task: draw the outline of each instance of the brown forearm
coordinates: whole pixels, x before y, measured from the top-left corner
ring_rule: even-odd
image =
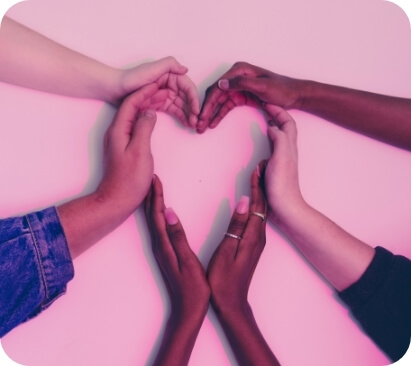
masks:
[[[232,310],[215,307],[214,308],[224,331],[234,353],[239,365],[244,366],[249,365],[276,366],[280,365],[278,361],[265,340],[258,327],[249,304],[243,309]]]
[[[298,109],[314,114],[347,128],[395,146],[411,150],[411,99],[400,98],[388,96],[310,81],[300,81],[300,98],[296,105]]]
[[[176,317],[171,314],[166,326],[161,345],[153,365],[156,366],[178,366],[187,365],[189,361],[195,342],[204,319],[204,315],[198,316],[193,318],[189,317]]]

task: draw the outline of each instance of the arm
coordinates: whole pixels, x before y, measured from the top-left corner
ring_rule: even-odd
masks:
[[[171,208],[165,209],[162,185],[158,177],[154,177],[152,186],[145,201],[145,213],[152,240],[152,247],[155,258],[159,266],[168,291],[171,304],[171,310],[159,351],[153,365],[181,366],[187,365],[198,334],[208,308],[210,292],[203,268],[188,244],[182,225],[174,212]]]
[[[269,123],[268,134],[273,146],[273,152],[268,162],[265,172],[265,183],[267,198],[270,209],[270,217],[282,230],[302,253],[315,267],[336,289],[340,291],[348,287],[359,279],[370,263],[374,255],[374,249],[368,245],[355,238],[341,228],[326,217],[308,205],[304,200],[299,189],[297,163],[297,132],[295,123],[291,116],[280,107],[267,105],[266,110],[270,120]]]
[[[252,310],[247,298],[249,286],[255,269],[265,244],[265,222],[258,216],[251,214],[253,212],[266,213],[266,205],[256,170],[252,173],[251,184],[252,194],[250,208],[248,202],[248,197],[243,197],[239,203],[228,227],[228,232],[241,238],[239,239],[227,236],[223,240],[212,257],[208,269],[208,278],[211,289],[211,303],[222,326],[239,364],[244,365],[279,365],[279,364],[260,331],[253,315]]]
[[[231,69],[209,88],[201,113],[198,130],[202,132],[208,127],[216,127],[223,117],[233,108],[238,105],[265,103],[274,104],[287,109],[299,109],[319,116],[342,126],[405,149],[411,150],[411,99],[398,98],[309,81],[295,79],[276,74],[270,71],[243,62],[235,63]]]
[[[116,69],[65,47],[18,23],[4,16],[0,31],[0,80],[8,83],[52,93],[75,97],[97,99],[116,105],[127,95],[145,85],[155,82],[162,76],[177,75],[182,75],[187,72],[187,68],[178,63],[173,57],[167,57],[158,61],[143,64],[126,70]]]
[[[96,191],[86,196],[73,200],[58,207],[59,216],[66,236],[72,257],[76,257],[118,226],[140,205],[149,189],[153,173],[153,160],[150,148],[150,139],[156,120],[155,112],[151,110],[141,113],[147,108],[155,109],[164,103],[166,96],[166,91],[159,91],[156,84],[151,84],[141,89],[128,97],[121,106],[112,124],[106,132],[104,144],[104,173],[103,178]]]

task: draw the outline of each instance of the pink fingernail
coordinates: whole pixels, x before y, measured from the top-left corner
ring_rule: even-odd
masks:
[[[247,196],[242,196],[239,201],[236,208],[236,212],[240,214],[244,214],[248,212],[249,206],[249,197]]]
[[[257,170],[257,174],[259,178],[261,177],[259,164],[258,163],[256,170]]]
[[[177,216],[173,209],[171,207],[164,209],[165,219],[166,217],[166,222],[170,225],[174,225],[178,223],[178,221],[179,221]]]
[[[221,79],[220,81],[219,79],[218,85],[221,89],[225,90],[229,89],[229,81],[226,79]]]

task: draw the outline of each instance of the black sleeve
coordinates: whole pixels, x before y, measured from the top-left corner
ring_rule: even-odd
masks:
[[[405,353],[410,345],[411,333],[411,261],[403,256],[395,255],[381,247],[377,247],[375,255],[371,263],[361,278],[348,288],[339,293],[339,297],[347,304],[353,315],[360,324],[367,335],[394,361],[399,360]]]

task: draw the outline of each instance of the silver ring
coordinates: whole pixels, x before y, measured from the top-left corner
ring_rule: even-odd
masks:
[[[256,212],[252,212],[249,214],[257,216],[261,218],[263,222],[266,220],[266,215],[262,213]]]
[[[242,237],[226,232],[224,235],[230,237],[234,238],[235,239],[242,240]]]

